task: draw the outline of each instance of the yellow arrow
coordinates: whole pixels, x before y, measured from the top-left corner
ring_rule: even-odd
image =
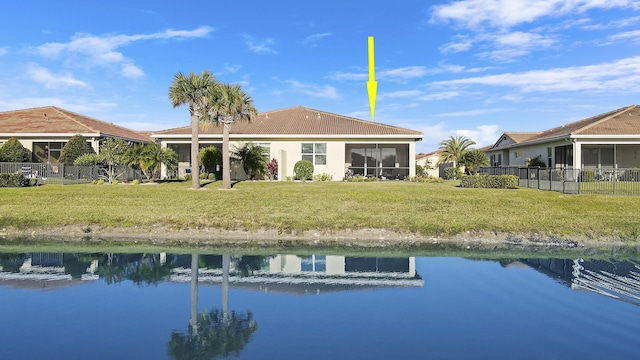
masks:
[[[375,70],[374,61],[374,37],[370,36],[368,39],[368,54],[369,76],[369,81],[366,82],[367,86],[371,112],[372,122],[374,119],[375,109],[376,95],[377,87],[377,83],[375,80],[374,68]]]

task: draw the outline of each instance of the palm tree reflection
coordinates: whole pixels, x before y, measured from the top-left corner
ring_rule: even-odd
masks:
[[[251,312],[239,313],[233,311],[229,312],[228,307],[229,274],[230,262],[230,255],[222,255],[223,274],[222,281],[222,311],[215,309],[197,314],[197,293],[198,255],[193,253],[192,257],[191,298],[191,316],[188,330],[186,334],[173,330],[169,343],[169,354],[176,359],[210,359],[225,358],[231,356],[237,356],[249,342],[253,333],[257,330],[257,324],[253,317]]]

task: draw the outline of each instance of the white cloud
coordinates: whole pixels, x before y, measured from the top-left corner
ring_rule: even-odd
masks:
[[[581,13],[594,8],[608,9],[613,8],[630,8],[637,9],[640,5],[636,0],[539,0],[535,1],[527,0],[458,0],[442,5],[432,6],[431,22],[454,22],[463,27],[474,28],[485,25],[500,28],[507,28],[526,23],[531,23],[543,17],[556,17],[576,13]]]
[[[82,98],[70,98],[48,97],[39,97],[35,98],[20,98],[9,100],[0,100],[0,110],[8,110],[23,109],[47,106],[54,106],[62,108],[84,114],[92,114],[116,107],[116,103],[105,101],[99,101]]]
[[[307,36],[301,43],[306,45],[309,44],[314,44],[323,38],[328,37],[334,35],[330,32],[326,32],[324,33],[317,33]]]
[[[331,99],[339,99],[340,97],[335,87],[327,85],[320,85],[304,83],[296,80],[285,80],[284,83],[288,84],[288,88],[284,92],[295,93],[300,93],[308,96],[324,98]]]
[[[378,74],[380,79],[403,80],[422,77],[428,74],[427,68],[424,66],[409,66],[405,67],[387,70],[382,71]]]
[[[414,98],[420,95],[421,95],[421,91],[417,90],[400,90],[402,91],[397,91],[379,94],[377,97],[378,100],[383,100],[391,98]]]
[[[140,68],[135,65],[131,63],[125,63],[121,65],[121,75],[128,78],[138,78],[144,76],[144,72]]]
[[[169,29],[159,33],[127,35],[103,35],[99,36],[83,33],[74,34],[70,41],[65,43],[53,42],[43,44],[34,48],[35,52],[42,57],[53,59],[63,57],[67,59],[68,63],[79,64],[86,66],[102,66],[110,64],[122,64],[121,75],[138,78],[143,71],[134,65],[132,60],[128,59],[116,49],[135,42],[150,40],[162,40],[173,39],[178,40],[205,37],[214,29],[205,25],[192,30],[173,30]]]
[[[276,44],[274,40],[268,38],[261,41],[257,41],[252,38],[254,37],[249,36],[245,36],[245,43],[249,48],[249,50],[255,53],[262,54],[278,54],[278,52],[274,49],[272,45]]]
[[[418,98],[418,100],[424,101],[443,100],[450,99],[462,96],[464,93],[457,91],[445,91],[441,92],[438,92],[434,93],[426,94]]]
[[[226,72],[230,73],[234,73],[240,70],[241,67],[242,66],[238,64],[234,65],[229,65],[225,64],[224,69]]]
[[[620,40],[629,41],[639,41],[640,39],[640,30],[633,30],[635,31],[631,31],[619,33],[608,37],[609,41],[622,41]]]
[[[609,22],[605,24],[591,24],[582,26],[582,29],[589,30],[601,30],[615,28],[621,28],[625,27],[632,26],[640,22],[640,16],[635,16],[629,18],[614,20]]]
[[[451,124],[441,122],[431,125],[417,125],[419,126],[410,125],[410,128],[420,131],[424,134],[423,139],[423,144],[418,144],[421,152],[429,152],[437,150],[440,142],[447,139],[452,136],[458,136],[462,135],[467,137],[476,142],[475,148],[479,148],[494,143],[501,134],[497,125],[479,125],[475,127],[467,129],[457,129],[449,127]]]
[[[443,53],[457,53],[467,51],[471,48],[473,44],[473,40],[468,38],[468,36],[462,35],[456,35],[455,40],[449,43],[445,44],[440,47],[440,51]]]
[[[436,82],[429,84],[434,87],[444,87],[471,86],[475,85],[482,86],[494,86],[516,88],[523,92],[542,92],[579,91],[638,92],[640,91],[640,56],[623,59],[613,62],[585,66],[538,70],[516,73],[510,73]]]
[[[8,49],[5,47],[0,47],[0,56],[2,56],[8,53]]]
[[[47,88],[52,89],[56,89],[72,87],[88,87],[88,84],[82,81],[77,79],[70,73],[54,74],[45,68],[35,64],[30,64],[27,68],[27,75],[34,81],[43,84]]]
[[[494,108],[492,109],[480,109],[464,111],[445,113],[438,114],[437,116],[442,117],[470,117],[505,111],[510,110],[503,108]]]

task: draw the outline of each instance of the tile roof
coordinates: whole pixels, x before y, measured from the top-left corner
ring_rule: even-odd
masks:
[[[52,106],[46,106],[37,108],[0,112],[0,133],[18,134],[33,134],[37,133],[46,134],[100,134],[97,136],[102,136],[117,137],[132,140],[150,142],[151,140],[147,134],[138,132],[116,125],[82,115],[66,110]]]
[[[629,135],[640,136],[640,106],[636,105],[632,105],[594,116],[540,132],[523,133],[505,132],[504,135],[508,136],[515,141],[517,145],[543,141],[574,136],[575,137],[582,135]]]
[[[423,134],[420,132],[373,122],[298,106],[278,110],[260,113],[253,122],[238,122],[233,124],[230,134],[243,135],[343,135],[347,136],[358,135],[407,135],[422,138]],[[162,135],[191,135],[191,126],[186,126],[167,130],[154,132],[151,136],[162,138]],[[222,134],[222,127],[214,124],[209,124],[200,128],[201,134]]]

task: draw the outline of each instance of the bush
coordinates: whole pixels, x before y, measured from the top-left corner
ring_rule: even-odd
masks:
[[[135,179],[134,181],[133,179],[133,185],[138,185],[140,184],[140,180],[139,179]]]
[[[443,179],[430,176],[423,176],[417,175],[419,176],[414,176],[407,179],[407,181],[413,182],[426,183],[441,183],[445,181]]]
[[[0,146],[0,162],[31,162],[31,152],[22,145],[16,137],[10,137],[7,142]]]
[[[186,174],[184,178],[185,181],[191,181],[192,179],[192,174]]]
[[[582,182],[593,182],[595,179],[595,171],[593,170],[582,170],[581,173],[580,177]]]
[[[213,173],[209,173],[207,177],[208,180],[214,181],[218,180],[216,178],[216,175]]]
[[[115,178],[112,182],[113,185],[118,185],[119,181],[116,179]]]
[[[314,181],[331,181],[333,180],[333,176],[329,174],[325,173],[321,173],[323,174],[314,175],[313,178]]]
[[[92,148],[82,136],[78,134],[70,138],[63,148],[58,162],[65,164],[73,164],[76,159],[81,156],[85,154],[89,154],[93,152]]]
[[[345,178],[345,181],[350,182],[364,182],[365,180],[365,179],[361,174],[357,174],[349,178]]]
[[[104,180],[103,179],[99,179],[97,182],[97,185],[102,185],[104,184]]]
[[[518,177],[514,175],[476,175],[472,176],[467,176],[461,179],[461,182],[460,186],[464,188],[487,188],[510,189],[516,189],[518,182]]]
[[[444,179],[447,180],[453,180],[462,178],[464,174],[461,172],[459,168],[455,167],[449,167],[445,169],[444,175]]]
[[[17,174],[0,174],[0,187],[25,187],[30,186],[29,179],[25,177],[22,173]]]
[[[294,170],[295,178],[298,179],[303,180],[312,179],[314,170],[314,164],[307,160],[299,160],[294,166]]]
[[[207,179],[208,176],[207,173],[200,173],[199,176],[200,179],[203,180]]]

